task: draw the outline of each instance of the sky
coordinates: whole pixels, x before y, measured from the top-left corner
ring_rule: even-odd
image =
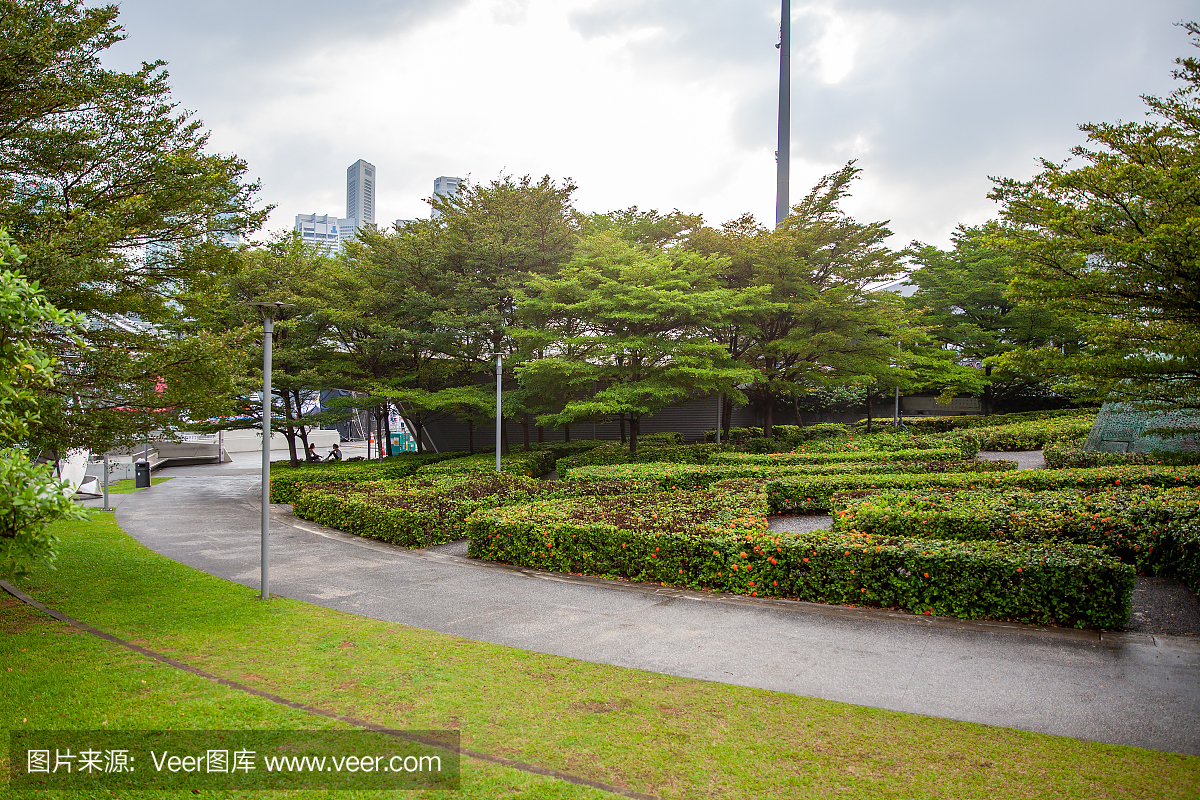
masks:
[[[780,2],[752,0],[348,0],[335,4],[310,0],[120,0],[120,21],[129,36],[104,56],[107,67],[130,70],[144,61],[166,60],[175,99],[211,130],[210,149],[244,158],[250,178],[262,180],[261,202],[276,206],[263,233],[291,227],[296,213],[345,215],[345,169],[361,157],[377,166],[376,223],[429,216],[427,198],[437,175],[455,175],[483,184],[505,174],[570,179],[577,185],[576,206],[588,214],[630,207],[700,213],[714,226],[748,211],[766,223],[774,219]],[[861,221],[891,220],[894,247],[916,240],[946,246],[956,225],[980,223],[998,214],[988,195],[992,177],[1029,178],[1039,170],[1039,158],[1061,161],[1084,140],[1079,123],[1143,119],[1142,96],[1170,93],[1174,58],[1195,52],[1177,22],[1200,18],[1200,3],[1169,0],[1135,3],[1102,0],[848,0],[811,3],[792,1],[791,200],[796,203],[818,179],[854,159],[863,172],[844,208]]]

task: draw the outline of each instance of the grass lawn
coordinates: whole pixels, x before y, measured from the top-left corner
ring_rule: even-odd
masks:
[[[544,655],[353,616],[291,600],[254,601],[255,590],[218,579],[154,554],[125,535],[106,512],[88,522],[59,525],[62,548],[57,570],[36,572],[22,587],[43,602],[94,626],[208,671],[301,702],[396,728],[461,729],[463,746],[667,798],[994,798],[1197,797],[1200,793],[1200,758],[867,708],[735,686],[673,677]],[[210,729],[342,727],[337,723],[223,687],[63,626],[2,595],[0,606],[0,729]],[[585,798],[611,794],[464,758],[462,790],[448,797]]]
[[[109,494],[129,494],[140,490],[135,487],[135,481],[132,479],[126,479],[109,484]],[[151,485],[153,486],[172,479],[171,477],[151,477]],[[98,490],[102,493],[103,489]]]

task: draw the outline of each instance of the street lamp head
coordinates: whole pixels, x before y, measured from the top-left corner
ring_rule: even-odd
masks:
[[[273,318],[274,314],[286,307],[294,307],[296,304],[286,303],[279,301],[267,302],[251,301],[244,304],[253,307],[258,307],[264,317]]]

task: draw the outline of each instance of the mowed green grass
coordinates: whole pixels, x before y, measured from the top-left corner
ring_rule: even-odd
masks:
[[[228,678],[305,703],[397,728],[460,729],[465,747],[668,798],[994,798],[1197,797],[1200,793],[1200,758],[872,709],[761,690],[673,677],[533,653],[354,616],[286,599],[257,602],[254,590],[206,575],[152,553],[121,532],[107,513],[89,522],[60,525],[63,545],[57,571],[37,571],[25,584],[38,599],[96,627]],[[4,728],[324,728],[334,723],[192,677],[8,603],[0,607],[0,725]],[[605,793],[466,759],[463,763],[463,790],[454,797],[600,798]]]
[[[135,487],[135,480],[131,479],[126,479],[109,484],[109,494],[129,494],[141,490]],[[155,486],[166,481],[171,480],[171,477],[162,477],[152,476],[151,481],[151,486]]]

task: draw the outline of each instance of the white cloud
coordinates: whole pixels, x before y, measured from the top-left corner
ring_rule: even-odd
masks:
[[[749,210],[765,220],[773,216],[778,3],[770,0],[736,3],[703,0],[369,0],[338,7],[331,18],[329,4],[213,1],[203,7],[160,0],[124,0],[122,21],[131,34],[109,60],[125,67],[157,57],[169,60],[176,96],[211,127],[214,149],[241,154],[264,183],[264,200],[278,205],[270,226],[289,227],[294,213],[344,213],[344,168],[361,157],[378,165],[378,221],[428,215],[424,203],[436,175],[451,174],[486,182],[502,172],[575,178],[580,208],[594,212],[627,206],[698,211],[715,223]],[[1141,117],[1139,94],[1169,91],[1171,59],[1187,50],[1186,38],[1171,23],[1187,16],[1188,2],[1165,0],[1130,15],[1124,3],[1071,0],[1049,5],[1030,0],[981,5],[921,0],[829,0],[796,6],[793,25],[793,200],[821,176],[856,157],[865,174],[848,207],[863,219],[892,219],[899,244],[913,237],[944,243],[955,224],[991,216],[988,175],[1028,176],[1037,156],[1060,157],[1081,138],[1074,126],[1083,121]]]

